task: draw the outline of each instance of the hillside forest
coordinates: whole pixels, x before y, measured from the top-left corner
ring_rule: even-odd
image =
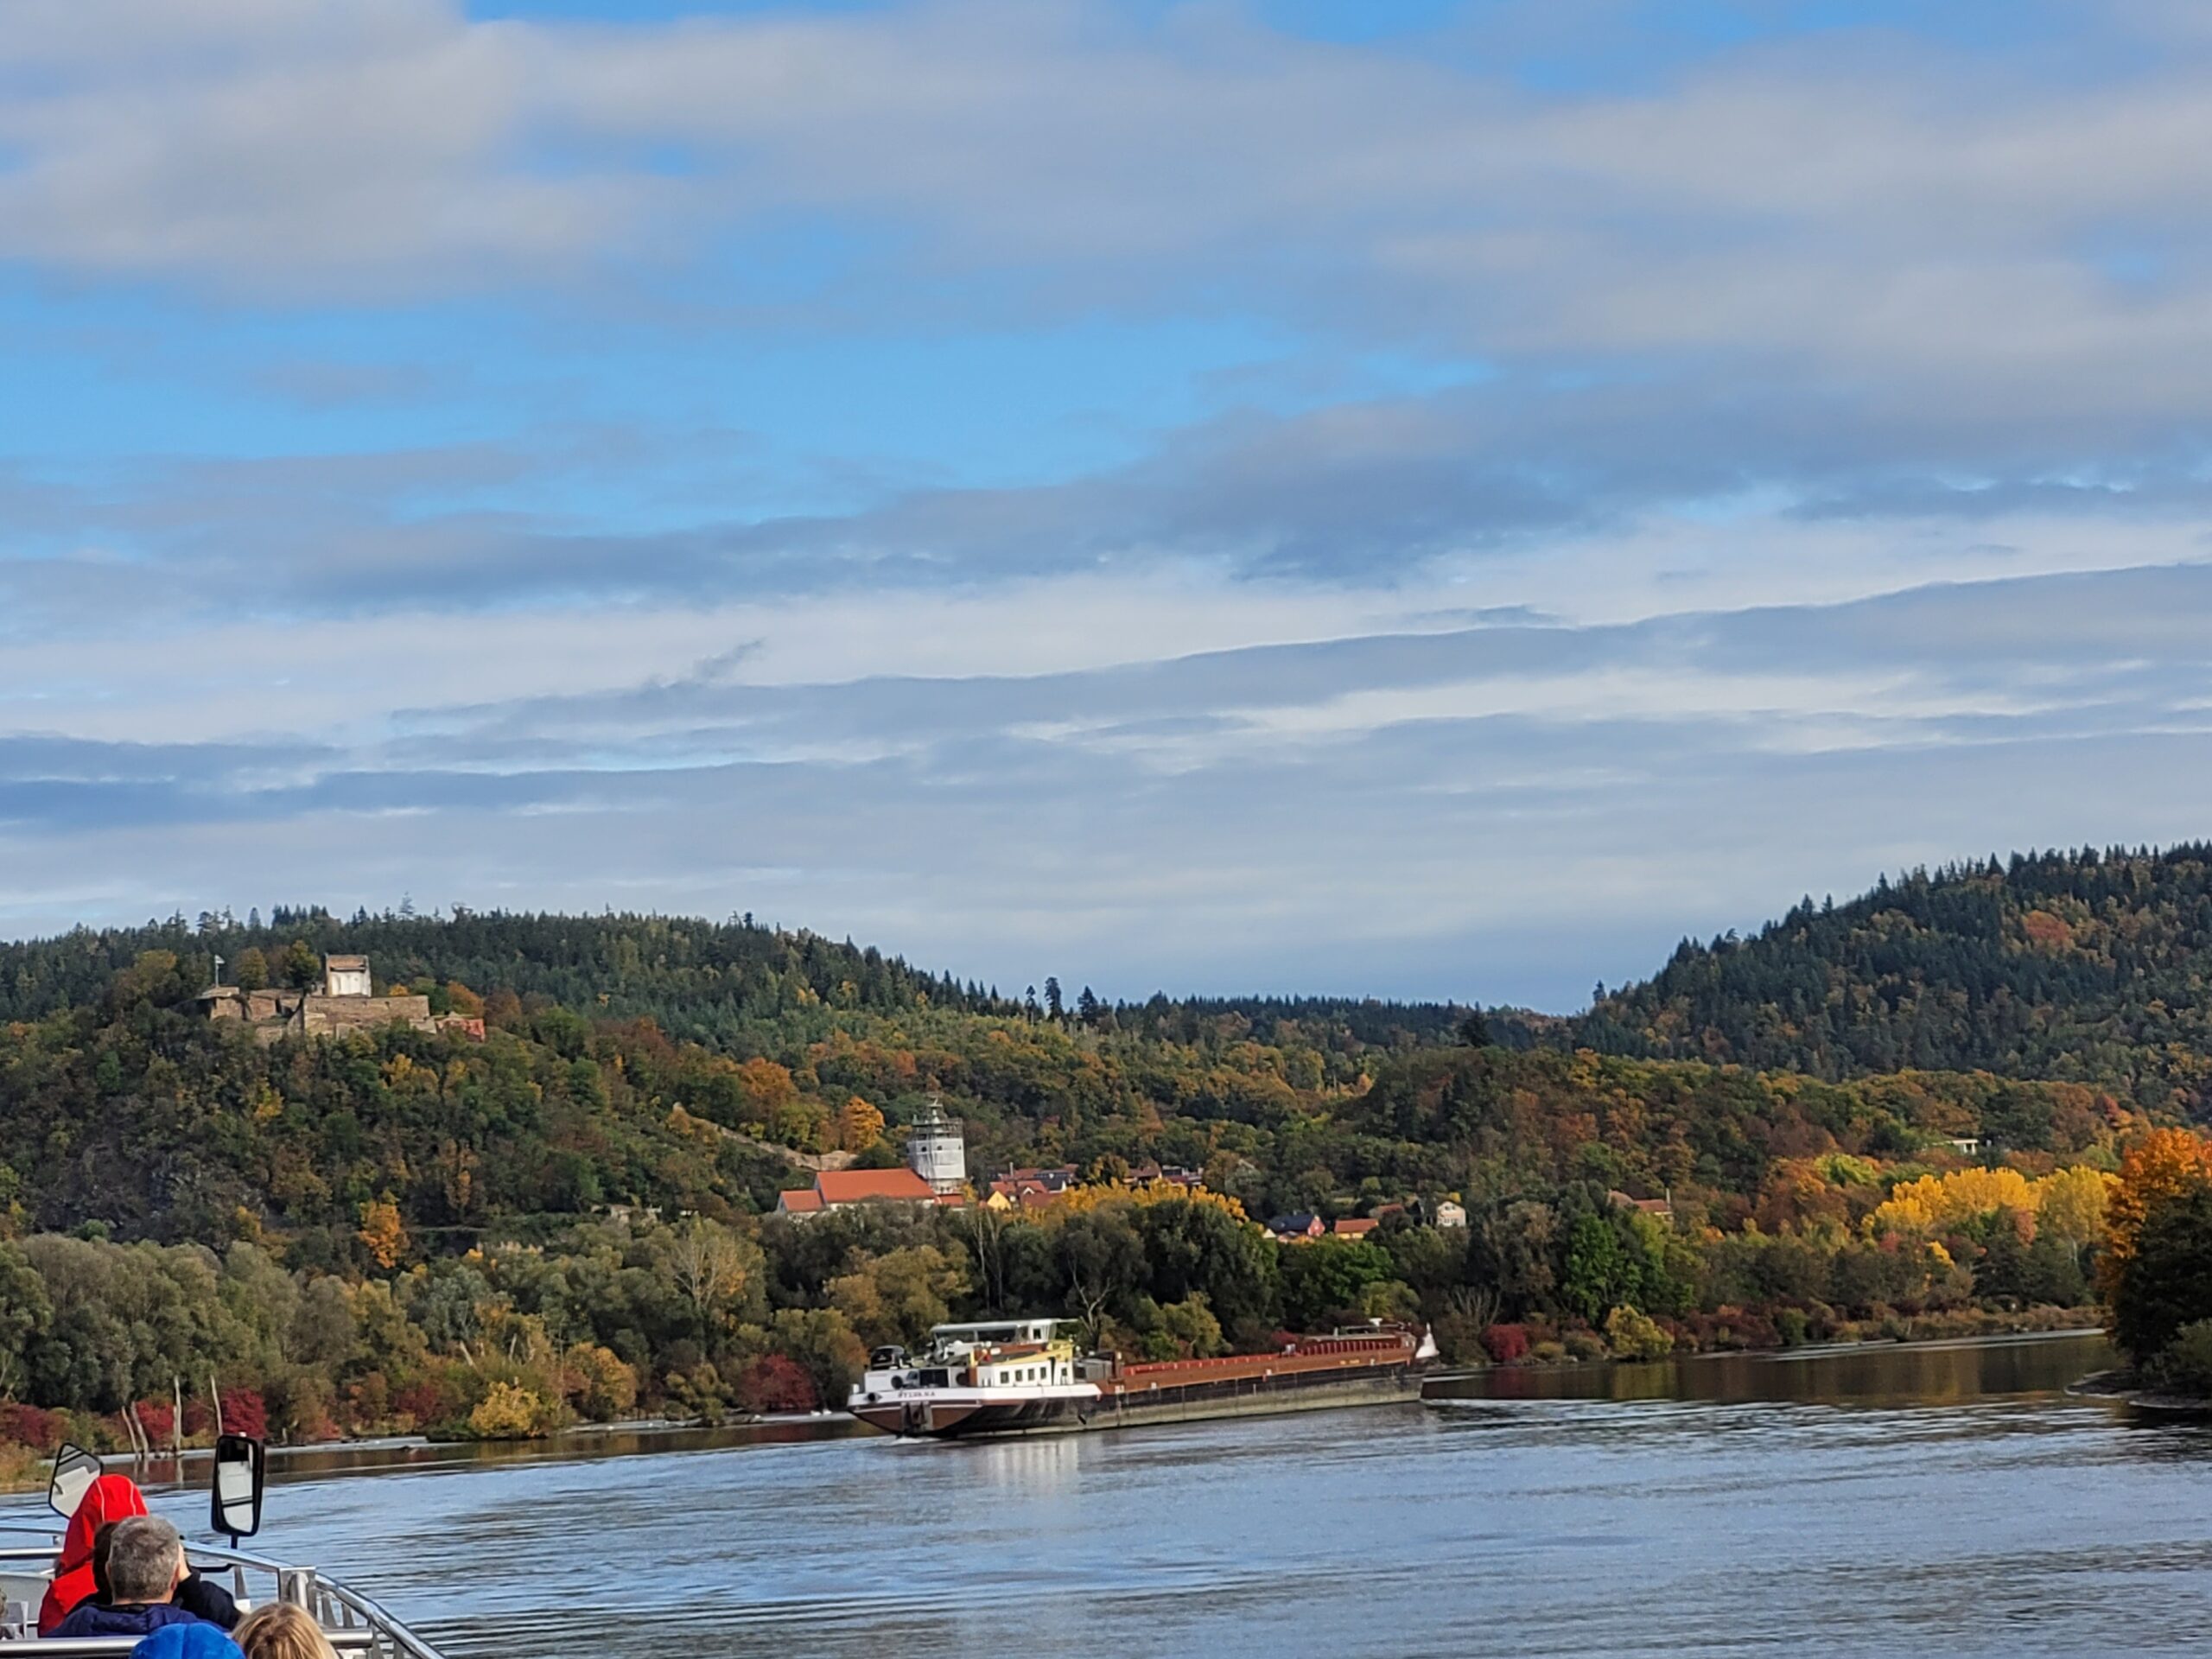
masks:
[[[1215,1353],[1358,1318],[1422,1319],[1459,1363],[1500,1364],[2079,1322],[2126,1263],[2172,1259],[2149,1203],[2139,1154],[2196,1114],[2182,1039],[2204,861],[2170,855],[2028,861],[1923,878],[1691,953],[1570,1021],[1461,1007],[1291,999],[1103,1002],[1086,990],[1000,991],[800,931],[645,917],[209,915],[0,948],[0,1434],[25,1447],[206,1433],[216,1415],[294,1440],[381,1431],[531,1435],[581,1419],[804,1409],[839,1401],[870,1344],[912,1341],[946,1317],[1049,1312],[1080,1320],[1101,1344],[1150,1356]],[[897,1164],[903,1126],[934,1096],[965,1126],[971,1174],[1071,1164],[1076,1189],[1039,1209],[872,1207],[804,1218],[774,1214],[777,1191],[812,1179],[801,1160]],[[235,983],[308,983],[328,951],[366,953],[379,980],[485,1027],[256,1041],[200,1012],[219,955]],[[1376,1221],[1363,1235],[1281,1243],[1259,1223],[1292,1213]],[[1900,1054],[1943,1065],[1881,1065],[1873,1033],[1921,1031]],[[2055,1028],[2098,1036],[2063,1058],[2049,1046]],[[1164,1166],[1198,1172],[1195,1188],[1147,1179]],[[2062,1011],[2023,1025],[2021,1003]]]

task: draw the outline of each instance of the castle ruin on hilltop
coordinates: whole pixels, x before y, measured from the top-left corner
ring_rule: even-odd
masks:
[[[427,995],[410,993],[375,995],[366,956],[326,955],[321,989],[266,988],[251,989],[219,984],[200,994],[198,1000],[212,1022],[239,1021],[251,1029],[257,1039],[266,1046],[289,1035],[334,1036],[401,1023],[423,1033],[453,1027],[481,1039],[483,1022],[455,1015],[433,1016]]]

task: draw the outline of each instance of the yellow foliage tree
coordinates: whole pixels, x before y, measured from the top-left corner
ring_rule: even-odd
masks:
[[[1249,1219],[1240,1201],[1202,1186],[1185,1187],[1172,1182],[1129,1183],[1117,1180],[1070,1186],[1039,1211],[1040,1218],[1049,1223],[1093,1210],[1119,1205],[1137,1207],[1180,1201],[1217,1208],[1241,1223]]]
[[[1898,1184],[1866,1220],[1866,1232],[1874,1237],[1887,1233],[1926,1236],[1951,1231],[2003,1210],[2024,1218],[2025,1236],[2047,1230],[2077,1249],[2097,1243],[2106,1236],[2108,1202],[2118,1184],[2110,1173],[2088,1166],[2075,1166],[2031,1180],[2016,1170],[1970,1168]]]
[[[1926,1234],[1953,1228],[2003,1208],[2032,1215],[2036,1208],[2034,1190],[2028,1179],[2017,1170],[1972,1168],[1929,1176],[1894,1186],[1891,1197],[1868,1217],[1867,1230],[1874,1236],[1888,1232]]]
[[[2037,1212],[2039,1227],[2077,1247],[2099,1243],[2106,1236],[2110,1198],[2120,1182],[2113,1174],[2086,1165],[2058,1169],[2036,1184]]]
[[[361,1206],[361,1224],[356,1236],[372,1261],[386,1271],[395,1268],[409,1251],[410,1239],[396,1204],[389,1194]]]
[[[540,1439],[547,1431],[549,1414],[544,1401],[531,1390],[502,1381],[493,1382],[482,1401],[470,1413],[468,1423],[471,1433],[483,1440]]]

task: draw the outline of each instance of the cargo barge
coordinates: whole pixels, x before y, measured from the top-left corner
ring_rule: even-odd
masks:
[[[877,1349],[848,1404],[852,1415],[872,1427],[898,1436],[947,1439],[1071,1433],[1233,1416],[1419,1401],[1421,1371],[1435,1356],[1433,1343],[1406,1328],[1376,1324],[1288,1341],[1274,1351],[1211,1358],[1128,1363],[1114,1355],[1081,1355],[1053,1319],[1031,1319],[935,1326],[927,1351],[915,1359],[897,1347]]]

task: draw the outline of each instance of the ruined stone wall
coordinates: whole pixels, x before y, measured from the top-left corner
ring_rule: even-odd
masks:
[[[391,1023],[405,1023],[424,1032],[434,1028],[427,995],[415,995],[400,996],[338,997],[311,995],[304,1001],[302,1027],[308,1034],[340,1034],[353,1031],[378,1028]]]

